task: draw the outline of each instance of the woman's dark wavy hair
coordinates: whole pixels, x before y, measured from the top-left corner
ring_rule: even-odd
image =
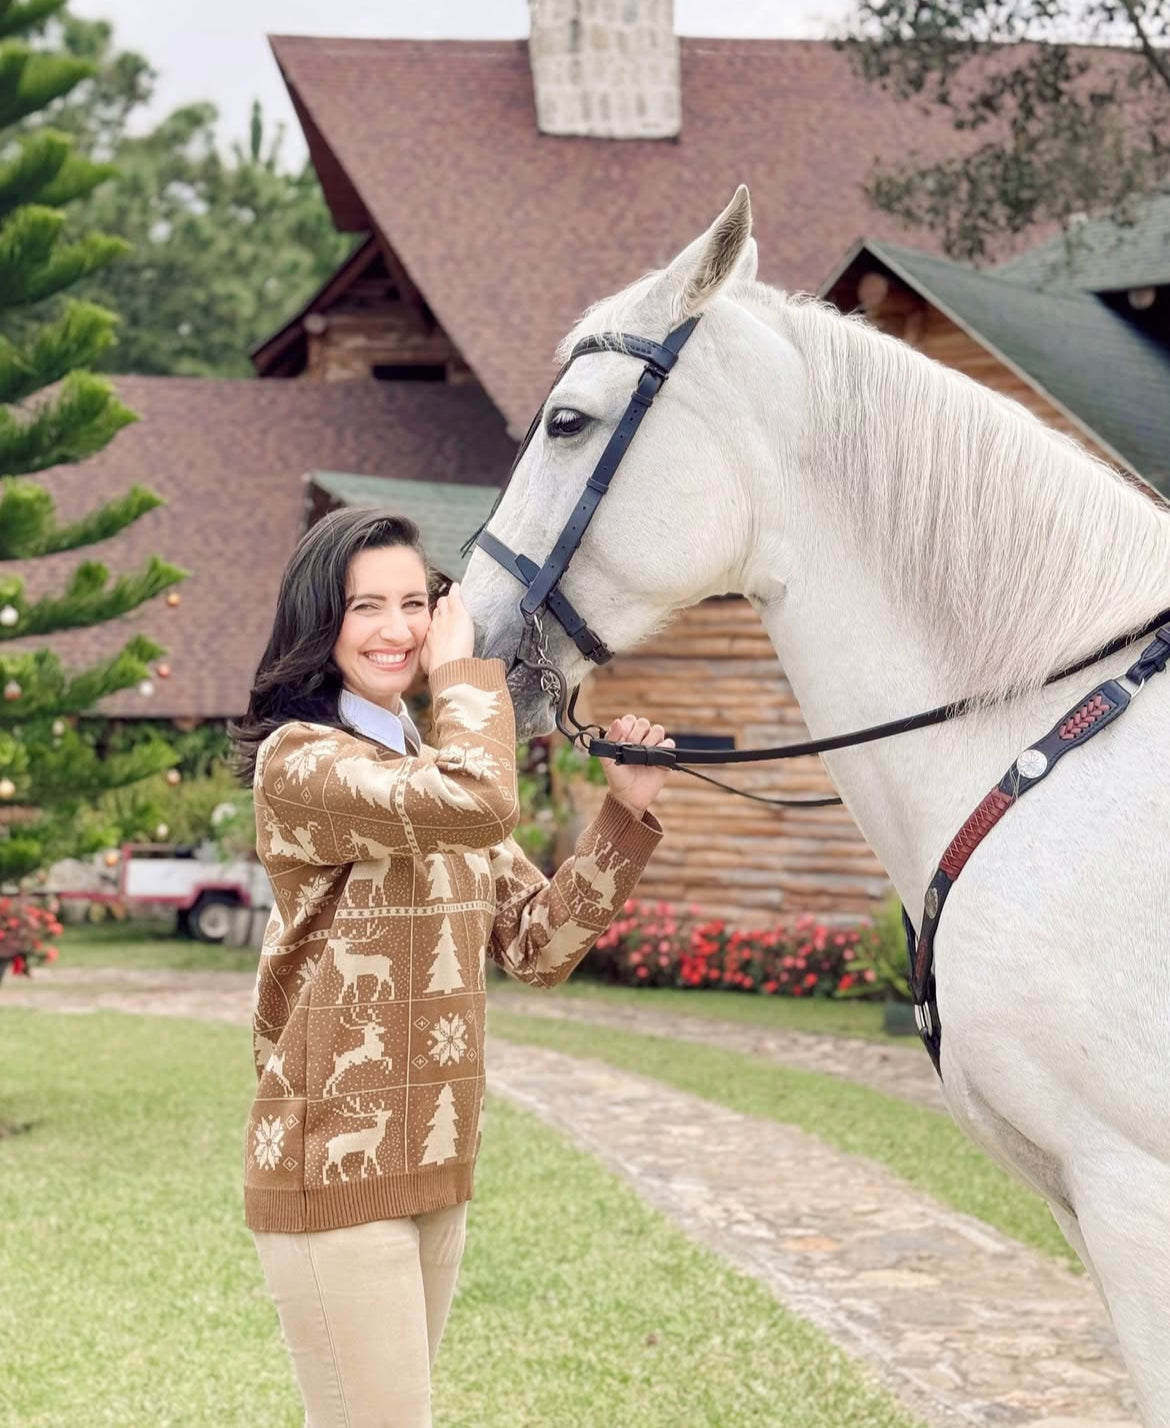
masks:
[[[363,550],[403,546],[416,551],[427,570],[429,596],[432,604],[450,583],[429,566],[416,525],[407,518],[384,511],[357,508],[334,511],[315,524],[300,540],[282,576],[271,637],[256,670],[246,715],[228,727],[234,742],[236,772],[245,785],[253,784],[258,750],[268,735],[287,721],[300,720],[343,728],[337,705],[343,682],[332,655],[345,615],[347,573],[353,557]]]

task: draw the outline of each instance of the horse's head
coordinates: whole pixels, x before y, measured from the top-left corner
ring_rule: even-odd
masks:
[[[611,653],[636,645],[677,610],[713,594],[744,589],[752,516],[737,476],[751,438],[735,418],[732,397],[755,397],[719,358],[721,326],[751,317],[720,297],[729,287],[756,276],[748,191],[742,186],[713,225],[661,270],[593,308],[565,341],[565,356],[585,339],[619,332],[660,344],[690,319],[702,316],[640,426],[556,586]],[[546,400],[488,530],[507,549],[542,566],[550,556],[625,414],[647,365],[645,356],[614,348],[587,351],[568,362]],[[555,705],[536,670],[515,659],[527,626],[518,606],[526,591],[521,581],[481,547],[472,555],[463,588],[484,655],[504,657],[522,736],[551,729]],[[573,687],[590,665],[554,617],[544,610],[538,615],[548,657]]]

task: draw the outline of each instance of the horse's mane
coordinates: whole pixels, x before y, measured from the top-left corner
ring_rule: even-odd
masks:
[[[898,614],[925,633],[950,696],[978,693],[992,699],[1037,685],[1068,662],[1092,652],[1170,604],[1170,510],[1069,438],[1046,426],[1023,406],[924,356],[857,317],[845,317],[816,298],[790,296],[755,282],[739,284],[729,295],[776,327],[802,355],[807,380],[803,442],[807,465],[852,532],[856,549],[880,574]],[[639,331],[638,309],[652,278],[646,278],[588,312],[566,343],[598,330]]]

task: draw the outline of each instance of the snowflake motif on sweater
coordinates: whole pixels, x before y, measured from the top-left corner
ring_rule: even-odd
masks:
[[[301,723],[284,724],[261,747],[255,783],[259,853],[272,883],[275,903],[257,974],[254,1033],[259,1081],[249,1123],[244,1206],[252,1229],[288,1231],[329,1228],[445,1208],[470,1197],[484,1095],[485,957],[519,980],[547,987],[567,977],[631,893],[662,832],[649,815],[640,822],[612,798],[581,836],[573,854],[550,880],[530,862],[511,836],[519,815],[512,712],[501,662],[467,659],[443,665],[431,681],[434,744],[409,757],[345,730]]]

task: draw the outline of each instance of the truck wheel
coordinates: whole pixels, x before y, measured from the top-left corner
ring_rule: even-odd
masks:
[[[233,914],[239,903],[225,894],[205,893],[199,897],[187,916],[188,928],[195,938],[206,943],[223,943],[231,929]]]

